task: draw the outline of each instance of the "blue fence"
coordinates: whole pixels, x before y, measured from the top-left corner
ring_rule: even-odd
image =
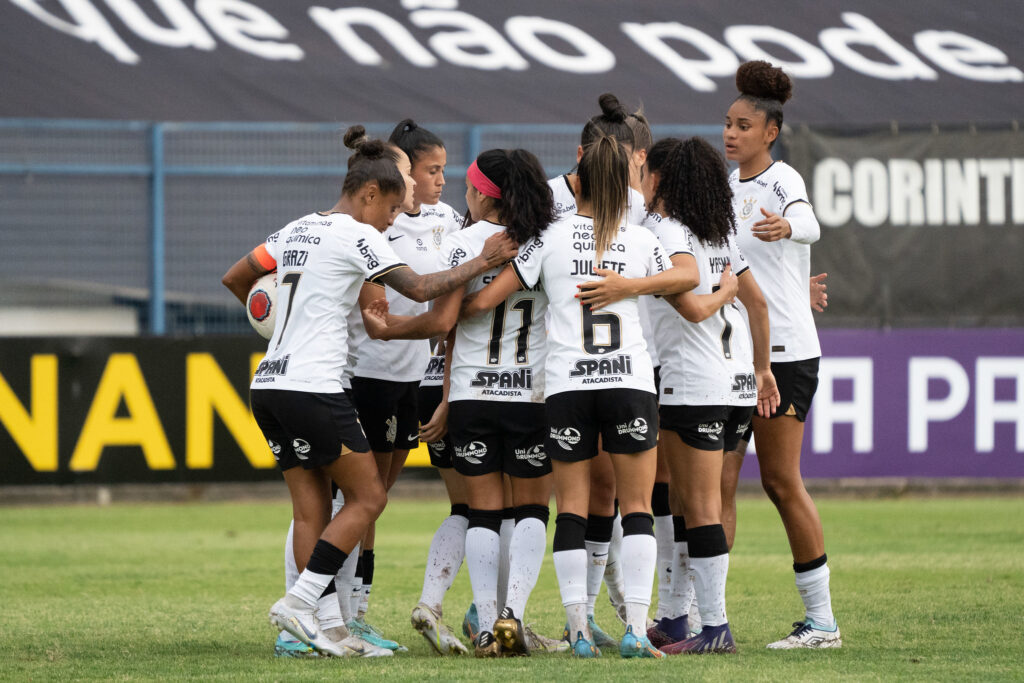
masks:
[[[40,308],[128,307],[138,316],[138,328],[156,336],[237,333],[249,329],[240,306],[220,284],[220,276],[239,257],[285,223],[312,210],[329,207],[337,197],[348,154],[340,139],[349,124],[227,123],[0,119],[0,253],[6,266],[0,281],[8,295],[4,306]],[[423,124],[447,142],[449,188],[442,199],[463,211],[462,183],[468,163],[482,150],[497,147],[523,147],[537,154],[549,175],[565,172],[573,165],[580,125]],[[680,126],[654,126],[654,135],[703,135],[720,147],[720,125]],[[387,136],[393,124],[365,124],[370,135]]]

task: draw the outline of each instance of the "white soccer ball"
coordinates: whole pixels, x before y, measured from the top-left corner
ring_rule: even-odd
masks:
[[[256,332],[265,339],[269,339],[273,336],[276,316],[276,296],[277,292],[276,271],[261,276],[252,286],[246,300],[246,312],[250,323]]]

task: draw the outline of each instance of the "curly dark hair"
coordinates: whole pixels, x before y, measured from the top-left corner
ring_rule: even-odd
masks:
[[[399,149],[381,140],[368,138],[365,129],[362,125],[354,125],[346,130],[343,140],[346,147],[355,151],[347,160],[348,168],[342,187],[342,194],[349,196],[354,194],[368,182],[376,182],[384,195],[396,192],[404,194],[406,190],[405,180],[397,166]]]
[[[702,137],[692,137],[685,140],[666,138],[658,141],[649,151],[646,164],[648,172],[661,175],[650,208],[658,207],[669,217],[687,226],[702,243],[723,248],[727,243],[729,235],[736,232],[735,216],[732,205],[733,194],[729,184],[727,167],[720,153]]]
[[[498,212],[499,220],[506,228],[506,233],[520,245],[541,234],[557,217],[552,192],[541,164],[534,154],[524,149],[493,149],[481,153],[476,160],[477,166],[483,174],[501,189],[501,198],[492,199]]]
[[[793,89],[792,80],[782,69],[762,60],[744,62],[736,71],[736,86],[740,93],[738,98],[750,102],[754,109],[765,114],[766,123],[773,123],[781,130],[783,122],[783,104],[792,97]]]
[[[424,128],[420,127],[414,120],[406,118],[398,123],[390,135],[388,141],[403,150],[414,166],[419,156],[436,147],[445,148],[444,143],[438,136]]]

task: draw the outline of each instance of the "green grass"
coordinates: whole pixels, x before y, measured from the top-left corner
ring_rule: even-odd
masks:
[[[378,527],[375,589],[369,619],[411,650],[390,660],[277,660],[271,656],[275,632],[266,620],[267,609],[283,592],[282,553],[291,508],[279,503],[0,508],[0,678],[7,680],[97,679],[308,680],[384,677],[412,680],[680,680],[984,680],[1024,678],[1024,499],[951,498],[918,500],[819,500],[830,560],[835,611],[845,640],[839,651],[768,652],[763,645],[787,633],[791,622],[802,616],[782,527],[771,505],[760,499],[740,501],[740,532],[731,561],[727,608],[741,654],[626,662],[613,655],[598,661],[576,661],[557,655],[487,661],[436,658],[409,625],[408,616],[418,597],[429,540],[448,507],[438,501],[393,501]],[[564,618],[549,554],[527,616],[542,633],[559,634]],[[465,568],[445,601],[450,623],[457,627],[471,597]],[[610,630],[617,623],[603,595],[598,605],[598,621]]]

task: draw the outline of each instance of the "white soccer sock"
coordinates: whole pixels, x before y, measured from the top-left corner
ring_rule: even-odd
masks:
[[[297,565],[294,554],[294,520],[292,520],[286,537],[286,541],[284,558],[285,574],[286,592],[293,587],[299,576]]]
[[[657,545],[654,536],[646,534],[632,534],[622,537],[622,567],[627,626],[632,626],[633,632],[639,636],[646,633],[647,619],[650,603],[657,556]]]
[[[359,597],[358,617],[363,618],[368,610],[369,599],[372,588],[372,584],[363,583],[360,588]]]
[[[654,528],[657,550],[658,602],[655,621],[670,616],[667,611],[669,604],[674,574],[674,557],[673,550],[674,528],[672,515],[656,516]]]
[[[825,564],[815,569],[795,574],[795,582],[805,606],[806,614],[815,624],[827,630],[835,628],[835,619],[832,611],[829,585],[830,575],[829,565]]]
[[[688,614],[690,605],[693,601],[695,594],[692,575],[689,569],[688,542],[673,542],[674,547],[672,569],[672,581],[670,593],[667,600],[665,616],[669,618],[677,618]]]
[[[621,523],[621,515],[617,515],[613,524],[613,533],[609,548],[609,552],[604,576],[609,598],[613,604],[618,605],[624,603],[623,590],[624,592],[620,560],[621,554],[621,544],[623,535]]]
[[[588,553],[584,548],[570,550],[564,550],[553,552],[553,560],[563,605],[566,609],[567,619],[570,632],[570,639],[574,639],[577,632],[582,632],[590,640],[586,609],[587,599],[587,579]]]
[[[433,537],[428,555],[420,601],[432,609],[439,618],[442,614],[442,604],[445,593],[450,589],[461,566],[465,555],[465,541],[468,523],[467,517],[460,515],[450,515],[441,524]]]
[[[497,581],[497,603],[499,611],[505,605],[508,587],[509,575],[510,544],[516,523],[514,518],[503,518],[501,525],[499,534],[500,548],[500,560]]]
[[[311,572],[308,568],[299,575],[299,577],[287,594],[301,600],[308,605],[315,608],[318,604],[319,599],[330,582],[334,579],[333,575],[322,574]]]
[[[690,557],[689,562],[694,574],[695,589],[703,626],[717,626],[727,623],[725,604],[725,591],[729,562],[729,553],[710,557]]]
[[[498,616],[497,599],[497,589],[500,554],[500,539],[498,534],[485,527],[475,527],[467,529],[465,559],[469,571],[474,600],[477,608],[479,628],[483,631],[493,631],[493,626]]]
[[[509,553],[510,557],[508,586],[505,606],[511,608],[517,618],[522,619],[528,599],[537,581],[546,549],[546,529],[544,524],[539,518],[527,517],[516,523],[511,540]]]
[[[336,592],[332,592],[331,594],[319,597],[317,609],[317,618],[320,623],[322,629],[328,629],[342,627],[346,625],[342,614],[338,597]]]
[[[604,578],[610,543],[585,540],[585,546],[588,561],[587,570],[587,615],[593,615],[596,600],[600,592],[602,582]]]
[[[350,555],[349,555],[335,579],[336,597],[339,603],[342,614],[346,624],[354,618],[354,614],[351,608],[351,600],[352,584],[354,577],[356,562],[359,556],[359,546],[358,544]]]

